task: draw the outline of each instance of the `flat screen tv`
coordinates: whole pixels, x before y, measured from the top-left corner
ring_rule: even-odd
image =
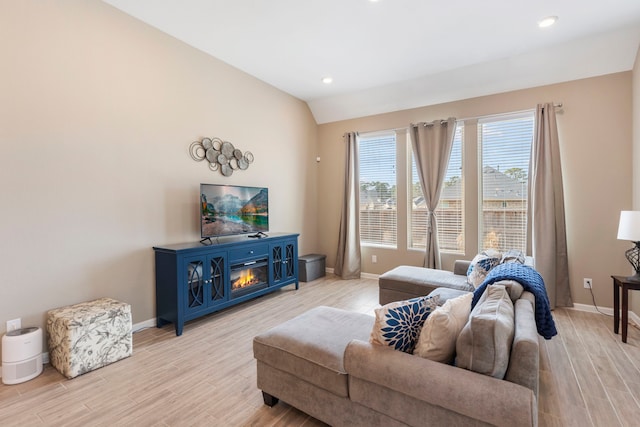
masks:
[[[241,186],[210,184],[200,184],[200,199],[201,203],[200,210],[201,238],[206,239],[223,236],[255,233],[258,237],[269,230],[268,195],[268,188]]]

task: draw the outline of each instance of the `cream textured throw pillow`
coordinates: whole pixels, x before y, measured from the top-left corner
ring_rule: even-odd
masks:
[[[458,336],[469,318],[473,293],[468,293],[458,297],[448,300],[440,307],[435,310],[427,319],[423,327],[418,340],[414,354],[432,360],[445,363],[452,362],[455,354],[456,342]]]
[[[456,366],[502,379],[508,367],[511,347],[513,342],[515,326],[514,321],[514,306],[504,286],[498,285],[488,285],[479,301],[470,314],[469,320],[458,337],[456,345]]]

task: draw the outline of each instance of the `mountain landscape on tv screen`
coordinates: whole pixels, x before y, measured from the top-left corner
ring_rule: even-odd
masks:
[[[236,191],[219,196],[213,196],[202,193],[202,236],[204,237],[268,231],[268,191],[265,187],[256,193],[249,188],[240,188]]]

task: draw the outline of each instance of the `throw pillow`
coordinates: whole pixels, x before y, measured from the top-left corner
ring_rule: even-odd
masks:
[[[468,293],[446,301],[442,306],[437,308],[426,320],[418,339],[414,353],[422,357],[432,360],[445,363],[452,363],[455,353],[457,338],[468,319],[471,311],[471,302],[473,297],[473,293]]]
[[[456,366],[501,379],[504,378],[509,363],[510,351],[514,336],[514,309],[513,304],[504,287],[499,285],[488,285],[478,303],[471,312],[469,320],[461,332],[456,343]]]
[[[491,269],[499,264],[502,258],[501,253],[493,249],[489,249],[476,255],[471,262],[467,271],[467,282],[476,288],[483,282],[486,276]]]
[[[421,330],[429,314],[437,308],[438,298],[428,296],[415,298],[407,301],[400,301],[387,304],[379,308],[375,309],[375,322],[371,333],[370,342],[374,344],[386,345],[403,352],[412,353]]]
[[[506,251],[508,252],[503,253],[500,264],[501,263],[516,262],[521,264],[525,264],[525,257],[524,253],[518,250],[512,250],[514,249],[510,250]]]

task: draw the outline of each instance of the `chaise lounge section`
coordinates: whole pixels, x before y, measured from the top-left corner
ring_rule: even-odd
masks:
[[[381,275],[378,280],[379,286],[379,301],[381,305],[396,301],[406,300],[430,294],[437,289],[441,299],[441,303],[464,292],[473,292],[476,288],[469,283],[467,274],[473,261],[463,260],[455,260],[453,272],[445,270],[403,265],[396,267]],[[532,257],[522,255],[521,261],[526,265],[533,267],[535,262]]]
[[[457,260],[454,264],[454,272],[421,267],[401,265],[381,275],[378,280],[379,284],[379,302],[383,305],[395,301],[407,300],[413,298],[421,296],[428,295],[437,288],[444,288],[459,291],[473,292],[475,288],[467,282],[467,271],[471,262],[464,260]],[[450,295],[456,296],[460,292],[454,292]]]

